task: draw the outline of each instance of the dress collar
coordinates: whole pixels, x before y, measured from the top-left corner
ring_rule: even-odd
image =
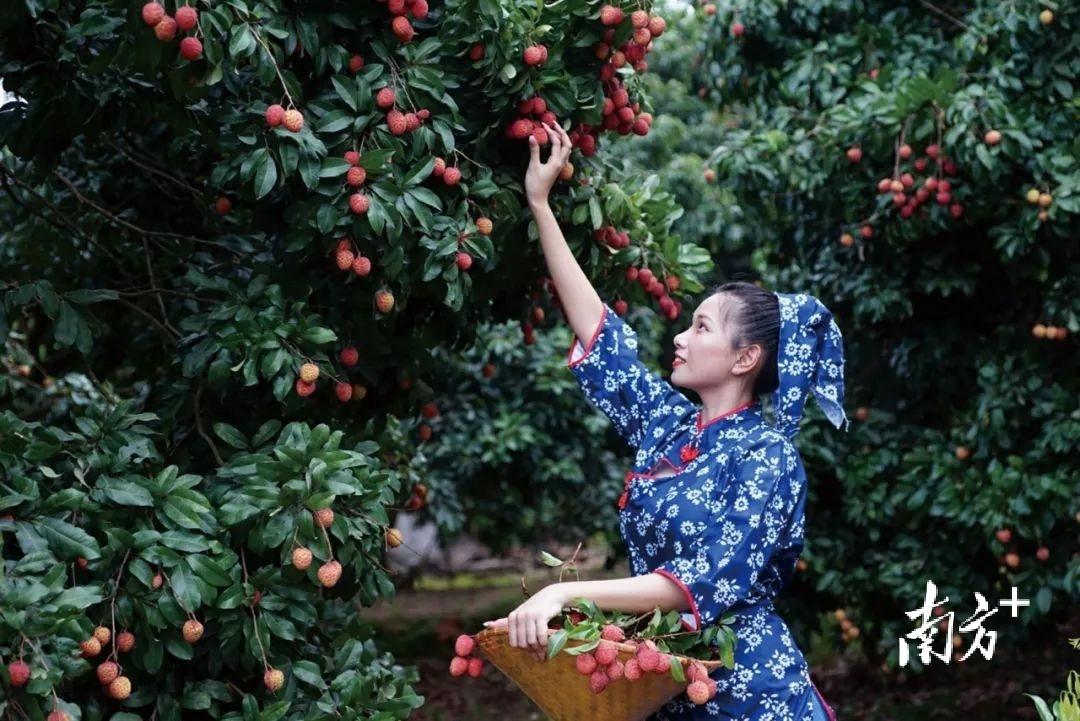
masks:
[[[689,438],[681,444],[678,450],[678,457],[683,466],[698,456],[702,448],[708,448],[712,446],[720,434],[737,426],[747,424],[761,419],[761,404],[759,400],[755,399],[726,411],[707,421],[703,420],[703,411],[699,408],[694,417],[694,422],[689,431]]]
[[[709,420],[705,421],[703,417],[703,409],[699,408],[695,418],[694,434],[698,434],[705,430],[710,429],[719,424],[724,425],[741,422],[747,416],[744,412],[756,405],[759,405],[759,401],[753,399],[741,405],[724,412]]]

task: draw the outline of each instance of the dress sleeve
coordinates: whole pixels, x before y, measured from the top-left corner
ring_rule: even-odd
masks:
[[[796,452],[786,441],[777,438],[754,443],[736,461],[736,470],[706,502],[709,506],[708,522],[676,537],[674,557],[653,570],[678,584],[686,595],[698,629],[716,622],[736,603],[750,604],[775,595],[786,584],[802,546],[802,516],[805,500],[805,475]]]
[[[567,355],[567,364],[590,402],[610,419],[619,435],[634,449],[642,446],[645,432],[656,417],[677,411],[684,412],[692,408],[690,401],[657,373],[648,369],[638,357],[638,344],[636,332],[605,303],[601,320],[587,344],[582,346],[581,339],[575,336]]]

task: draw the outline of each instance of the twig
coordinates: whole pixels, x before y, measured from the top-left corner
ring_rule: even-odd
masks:
[[[289,102],[290,107],[295,107],[295,103],[289,91],[279,67],[271,51],[259,33],[253,29],[249,23],[245,23],[246,26],[266,53],[275,70],[284,92]]]
[[[204,386],[200,381],[194,400],[194,410],[197,432],[209,446],[216,462],[219,466],[223,466],[224,462],[217,449],[212,439],[206,432],[203,426],[201,416],[200,407],[201,396]]]
[[[969,30],[969,26],[940,8],[938,8],[926,0],[920,0],[921,4],[932,11],[937,13],[964,29]]]
[[[154,316],[134,303],[123,298],[118,298],[117,302],[137,312],[145,317],[169,337],[170,341],[178,340],[180,336],[178,333],[174,335],[174,331],[164,325]]]

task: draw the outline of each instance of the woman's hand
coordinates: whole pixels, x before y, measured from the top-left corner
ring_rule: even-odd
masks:
[[[509,640],[512,647],[531,648],[539,661],[545,660],[547,655],[547,640],[551,632],[548,626],[549,620],[560,614],[566,601],[557,583],[546,586],[516,608],[506,617],[493,622],[485,622],[486,626],[492,627],[507,626],[509,630]]]
[[[541,162],[539,145],[533,136],[529,136],[530,162],[526,173],[525,186],[527,199],[530,205],[546,203],[551,189],[568,159],[572,149],[572,144],[566,131],[556,123],[554,126],[543,123],[550,140],[551,149],[547,162]]]

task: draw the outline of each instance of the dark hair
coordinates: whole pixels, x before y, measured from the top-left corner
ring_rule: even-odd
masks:
[[[710,290],[709,295],[723,293],[731,296],[736,300],[720,321],[725,324],[731,322],[733,347],[737,349],[752,344],[759,344],[764,352],[764,361],[756,377],[752,391],[755,397],[774,392],[779,384],[777,364],[777,351],[779,340],[780,321],[779,302],[776,295],[750,282],[734,281],[716,285]]]

